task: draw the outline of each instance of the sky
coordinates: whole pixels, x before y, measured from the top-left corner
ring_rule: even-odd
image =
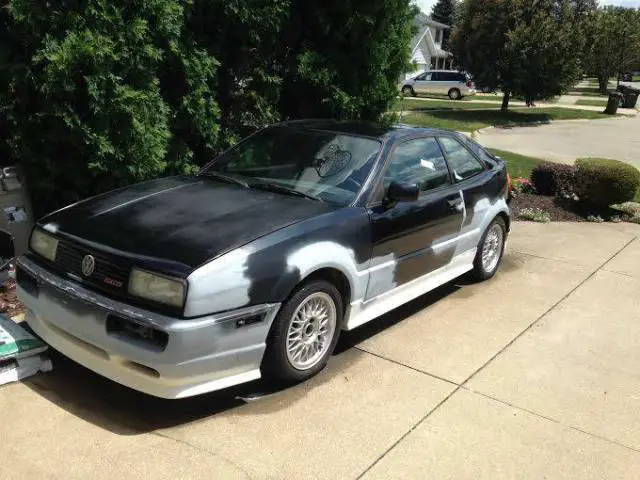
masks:
[[[629,7],[640,7],[640,0],[600,0],[600,5],[615,5]],[[415,1],[424,13],[429,14],[434,3],[436,3],[436,0],[415,0]]]

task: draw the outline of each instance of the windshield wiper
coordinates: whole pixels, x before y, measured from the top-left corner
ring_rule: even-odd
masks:
[[[252,188],[246,181],[230,176],[218,172],[208,171],[204,172],[200,173],[200,175],[209,177],[229,183],[241,186],[245,188]]]
[[[293,196],[301,197],[316,201],[323,201],[322,199],[313,195],[309,194],[296,190],[292,188],[281,185],[272,183],[261,183],[253,183],[249,185],[250,188],[280,193]]]

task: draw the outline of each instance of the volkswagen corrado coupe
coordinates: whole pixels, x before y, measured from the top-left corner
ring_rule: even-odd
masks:
[[[461,134],[447,131],[400,126],[380,127],[359,123],[308,120],[281,123],[259,130],[209,163],[195,176],[179,176],[149,181],[90,198],[53,213],[38,221],[31,235],[29,252],[17,261],[18,294],[28,309],[28,325],[56,350],[105,377],[148,394],[166,398],[189,397],[264,377],[289,382],[303,381],[322,370],[331,355],[341,330],[351,330],[465,273],[481,280],[491,278],[499,267],[510,226],[508,177],[504,162]]]

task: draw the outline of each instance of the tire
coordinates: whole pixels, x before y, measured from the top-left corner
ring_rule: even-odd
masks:
[[[320,372],[326,365],[334,349],[339,337],[343,315],[343,300],[337,288],[332,284],[323,280],[316,280],[302,285],[293,294],[282,306],[274,321],[267,340],[267,345],[262,364],[262,371],[268,379],[290,383],[297,383],[308,379]],[[304,314],[305,306],[323,305],[327,313],[327,333],[323,343],[320,337],[322,323],[317,323],[322,316],[314,317]],[[318,349],[308,362],[303,362],[305,354],[315,352],[313,347]],[[292,342],[288,341],[291,336]]]
[[[503,218],[498,215],[490,224],[485,231],[478,245],[476,256],[474,260],[474,267],[472,271],[472,275],[476,280],[481,281],[487,280],[493,277],[499,268],[504,252],[505,243],[507,235],[507,231],[505,222]],[[491,249],[500,248],[494,251],[494,255],[483,261],[485,248]],[[492,241],[492,247],[487,243]],[[498,242],[494,246],[493,242]],[[495,236],[499,236],[496,240]]]
[[[401,91],[403,95],[408,96],[414,97],[416,96],[414,91],[412,87],[407,85],[408,86],[403,86],[402,90]]]
[[[449,90],[448,95],[451,100],[458,100],[462,98],[462,96],[460,90],[456,88],[453,88]]]

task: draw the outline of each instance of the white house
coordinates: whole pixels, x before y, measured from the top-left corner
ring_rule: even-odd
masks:
[[[442,43],[444,32],[451,27],[433,20],[423,13],[419,13],[414,19],[414,23],[418,26],[419,30],[417,35],[413,37],[411,44],[412,49],[411,56],[411,61],[416,64],[416,70],[412,72],[407,73],[406,78],[412,77],[426,70],[445,69],[453,69],[453,61],[451,53],[442,49]]]

